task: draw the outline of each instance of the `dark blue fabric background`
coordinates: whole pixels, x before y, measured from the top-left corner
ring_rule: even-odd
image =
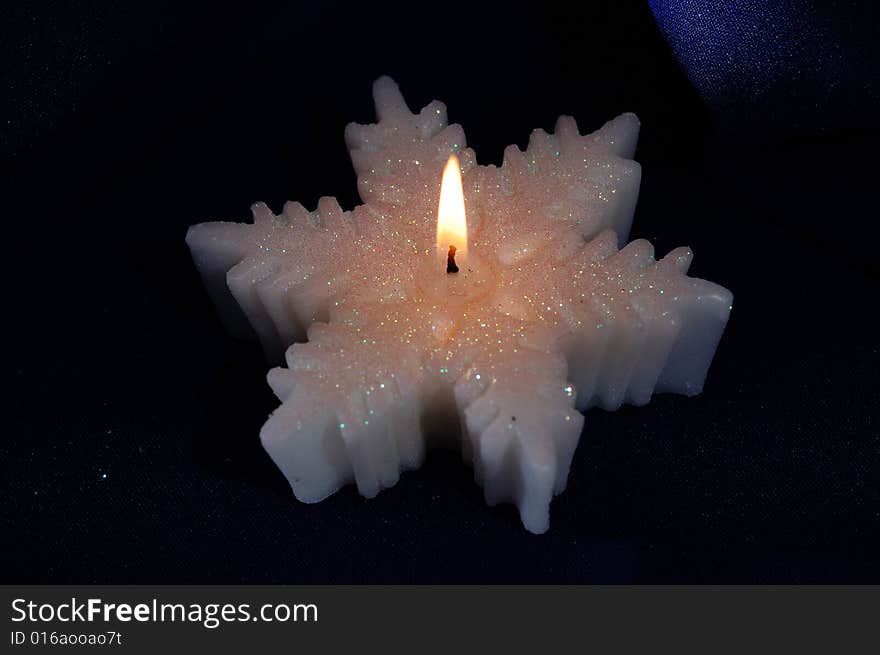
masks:
[[[876,120],[880,86],[880,32],[873,3],[847,1],[822,3],[809,0],[780,0],[772,3],[758,0],[650,0],[652,11],[686,74],[716,117],[716,127],[733,134],[772,139],[857,127],[869,127]]]
[[[148,4],[50,2],[1,6],[4,100],[2,133],[4,430],[0,442],[0,514],[3,582],[880,582],[880,441],[877,327],[876,72],[859,36],[874,28],[864,4],[798,13],[798,3],[742,3],[638,3],[592,0],[567,6],[551,3],[252,3],[202,6],[160,1]],[[512,507],[489,508],[457,454],[435,452],[424,467],[370,501],[349,488],[317,505],[300,505],[259,445],[258,429],[276,402],[265,381],[266,366],[256,345],[234,342],[220,327],[183,243],[188,225],[205,220],[243,220],[256,199],[278,211],[288,198],[314,207],[320,195],[337,195],[347,208],[358,201],[342,134],[347,121],[371,121],[370,83],[382,73],[394,75],[414,108],[442,98],[484,163],[500,163],[503,148],[568,112],[588,131],[621,111],[635,111],[643,121],[637,157],[643,167],[643,184],[632,235],[651,240],[659,255],[684,244],[696,251],[691,273],[726,285],[737,300],[702,396],[658,396],[648,407],[589,412],[566,492],[551,505],[551,532],[537,537],[524,531]]]

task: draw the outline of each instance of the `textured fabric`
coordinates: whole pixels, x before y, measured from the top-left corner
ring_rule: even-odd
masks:
[[[782,0],[776,3],[757,0],[651,0],[650,4],[659,25],[689,78],[716,115],[717,121],[728,130],[759,128],[777,130],[783,133],[822,130],[838,127],[864,127],[873,119],[878,103],[878,61],[877,30],[873,8],[866,2],[837,3],[834,12],[826,12],[807,0]]]

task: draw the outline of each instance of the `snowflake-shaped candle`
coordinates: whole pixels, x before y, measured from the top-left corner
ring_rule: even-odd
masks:
[[[515,502],[526,529],[538,533],[548,529],[550,500],[564,488],[587,408],[597,405],[613,411],[623,403],[646,404],[654,391],[698,394],[731,309],[732,293],[715,284],[686,276],[692,252],[680,247],[656,262],[649,242],[637,239],[618,251],[618,242],[627,240],[640,182],[640,167],[632,160],[639,126],[636,116],[625,113],[590,135],[580,135],[573,118],[560,117],[554,135],[536,129],[525,153],[510,145],[501,167],[478,165],[459,125],[447,125],[445,107],[436,101],[412,115],[393,80],[381,77],[374,86],[378,123],[347,126],[346,136],[364,204],[346,213],[333,198],[322,198],[314,212],[290,202],[277,217],[263,203],[253,206],[253,224],[205,223],[191,227],[186,238],[206,286],[232,333],[258,336],[269,358],[287,364],[269,371],[269,383],[282,403],[260,431],[263,445],[302,501],[316,503],[352,481],[367,498],[396,483],[402,471],[419,467],[428,449],[438,444],[460,448],[490,504]]]

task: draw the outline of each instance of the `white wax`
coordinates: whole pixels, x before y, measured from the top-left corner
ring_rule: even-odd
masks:
[[[700,391],[732,304],[731,292],[713,283],[685,276],[692,254],[684,247],[655,262],[651,245],[639,239],[618,250],[618,241],[626,241],[638,193],[641,168],[632,160],[639,124],[634,114],[621,115],[592,134],[581,136],[573,119],[560,117],[553,135],[536,129],[525,153],[510,145],[501,167],[478,166],[459,125],[447,125],[445,107],[437,101],[412,115],[392,80],[383,77],[373,85],[379,123],[347,126],[346,136],[364,204],[347,213],[332,198],[323,198],[313,213],[292,202],[277,217],[263,204],[253,206],[254,224],[208,223],[192,226],[186,239],[209,291],[227,325],[237,335],[256,334],[270,359],[287,363],[269,372],[269,383],[282,403],[262,428],[261,440],[301,501],[316,503],[352,481],[368,497],[397,482],[401,471],[420,467],[427,449],[436,445],[459,448],[490,503],[515,502],[526,529],[540,533],[548,529],[550,500],[563,490],[588,407],[618,408],[622,403],[645,404],[656,390],[694,395]],[[452,152],[461,160],[468,228],[467,270],[450,276],[438,264],[435,238],[441,170]]]

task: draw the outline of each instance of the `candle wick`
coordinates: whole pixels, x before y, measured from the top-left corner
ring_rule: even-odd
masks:
[[[457,249],[454,245],[450,245],[449,248],[447,260],[447,273],[457,273],[459,269],[455,262],[455,254]]]

